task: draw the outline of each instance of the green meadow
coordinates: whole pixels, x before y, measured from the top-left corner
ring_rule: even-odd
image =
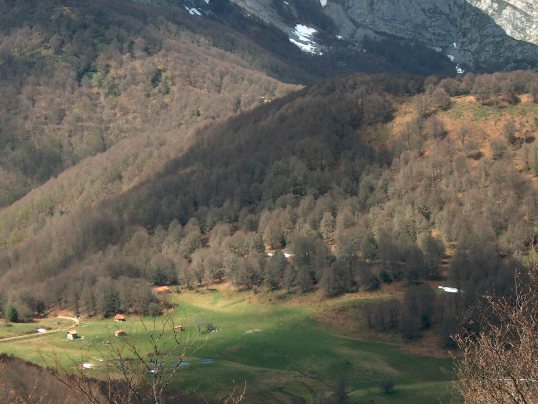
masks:
[[[215,290],[170,295],[171,301],[177,304],[172,315],[176,324],[183,324],[186,330],[180,335],[192,345],[184,364],[175,375],[174,387],[194,390],[208,398],[223,396],[237,386],[247,385],[247,402],[312,402],[331,395],[335,390],[338,380],[345,379],[350,402],[395,403],[419,403],[448,402],[454,398],[452,389],[453,367],[450,360],[416,356],[402,350],[397,344],[353,339],[339,334],[314,320],[315,306],[303,304],[273,304],[251,303],[249,294]],[[51,365],[53,355],[68,365],[87,363],[94,363],[97,368],[87,371],[99,376],[101,366],[109,361],[109,347],[104,341],[119,342],[113,331],[121,328],[127,332],[126,338],[149,352],[148,334],[139,318],[129,315],[126,323],[117,323],[109,319],[86,319],[76,328],[82,339],[68,342],[63,332],[30,339],[0,343],[0,350],[37,363]],[[383,393],[378,386],[381,379],[395,382],[395,392],[388,394]],[[205,334],[198,333],[196,324],[211,322],[219,331]],[[153,328],[153,319],[144,318],[145,327]]]

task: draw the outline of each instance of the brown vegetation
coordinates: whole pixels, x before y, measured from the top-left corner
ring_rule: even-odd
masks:
[[[535,263],[528,276],[520,275],[516,280],[517,289],[513,298],[507,299],[489,295],[484,297],[481,313],[482,331],[478,334],[461,334],[456,339],[464,357],[458,363],[458,386],[466,403],[535,403],[538,399],[538,344],[537,340],[538,330],[538,268]],[[468,328],[473,329],[474,319],[467,319],[471,321]]]
[[[131,138],[145,134],[146,141],[160,142],[153,136],[173,132],[187,133],[188,129],[197,124],[218,119],[284,94],[286,87],[253,67],[246,52],[237,51],[233,54],[222,50],[208,41],[204,32],[193,33],[179,13],[173,14],[168,21],[159,9],[131,7],[119,9],[107,2],[89,2],[73,1],[65,5],[36,1],[23,1],[14,5],[7,1],[0,5],[0,30],[1,40],[0,88],[3,96],[0,101],[0,125],[2,136],[0,147],[2,182],[0,194],[0,206],[10,204],[35,187],[88,157],[101,153],[126,138]],[[234,33],[225,32],[221,36],[230,40]],[[110,175],[123,175],[117,167]]]
[[[18,359],[3,355],[0,358],[0,401],[6,403],[63,403],[67,404],[72,403],[79,403],[84,400],[82,395],[70,390],[66,391],[65,384],[61,382],[55,374],[37,366]],[[97,395],[98,398],[104,398],[100,395]]]
[[[357,75],[328,81],[292,94],[197,132],[195,143],[180,156],[167,162],[157,174],[96,205],[67,212],[35,232],[36,236],[4,253],[2,284],[19,284],[23,278],[43,282],[31,295],[23,286],[7,297],[24,316],[45,305],[60,305],[90,314],[114,315],[117,311],[142,313],[159,308],[147,285],[178,285],[193,287],[231,280],[236,287],[255,291],[261,288],[306,292],[320,288],[328,297],[358,290],[371,291],[386,283],[403,280],[410,286],[447,277],[441,268],[449,257],[448,283],[467,292],[452,299],[436,296],[424,288],[391,327],[414,339],[436,323],[448,345],[462,309],[473,304],[476,295],[492,289],[501,294],[512,293],[507,281],[532,248],[535,235],[536,193],[531,170],[519,172],[512,159],[524,145],[509,143],[476,161],[467,157],[474,141],[479,146],[488,135],[477,125],[454,132],[454,127],[444,127],[445,117],[455,107],[447,102],[446,93],[479,90],[463,88],[467,78],[447,86],[446,80],[423,92],[423,81],[418,78]],[[373,127],[388,124],[399,105],[396,100],[409,99],[412,106],[412,116],[398,133],[390,134],[391,144],[375,148],[364,143],[361,135]],[[434,303],[433,313],[424,313],[414,301],[421,301],[428,295]],[[501,76],[520,86],[519,73]],[[536,76],[524,74],[525,82],[532,82]],[[270,258],[265,250],[275,251]],[[374,271],[369,263],[378,263]]]

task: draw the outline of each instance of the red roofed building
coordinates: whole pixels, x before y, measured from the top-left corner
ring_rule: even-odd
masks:
[[[171,290],[169,286],[159,286],[153,288],[154,293],[158,295],[163,294],[171,293]]]

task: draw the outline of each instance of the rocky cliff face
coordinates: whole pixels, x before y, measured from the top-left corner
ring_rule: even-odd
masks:
[[[512,0],[508,1],[498,0],[467,0],[470,4],[486,13],[513,38],[533,43],[538,45],[538,2],[535,0]]]
[[[418,42],[443,53],[456,64],[478,70],[510,70],[520,68],[538,68],[538,49],[536,45],[538,8],[531,5],[537,0],[513,0],[509,2],[498,0],[336,0],[308,0],[279,2],[271,0],[231,0],[259,18],[285,31],[293,37],[293,27],[286,23],[286,16],[295,15],[300,22],[302,16],[298,9],[298,3],[320,9],[332,22],[339,38],[353,42],[361,42],[366,36],[378,38],[388,35]],[[311,22],[315,26],[316,21],[302,21],[306,25]],[[520,39],[534,43],[526,43],[515,39]]]
[[[496,21],[465,0],[375,0],[357,0],[335,1],[327,0],[326,10],[341,8],[353,24],[371,29],[379,34],[387,34],[418,41],[443,52],[456,63],[462,64],[474,69],[503,70],[538,67],[538,47],[532,44],[517,41],[506,34]],[[359,30],[359,34],[352,32],[352,39],[359,39],[362,34]]]
[[[218,10],[225,3],[233,3],[243,11],[245,17],[261,22],[285,34],[291,43],[304,52],[316,57],[366,51],[364,44],[373,40],[397,40],[433,50],[453,63],[453,68],[459,73],[469,70],[482,71],[497,71],[521,69],[538,69],[538,7],[534,7],[535,0],[314,0],[137,0],[145,2],[173,3],[195,16],[202,15],[218,16]]]

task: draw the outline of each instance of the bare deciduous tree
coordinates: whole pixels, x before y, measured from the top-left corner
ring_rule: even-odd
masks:
[[[58,379],[67,387],[82,396],[90,403],[100,403],[104,401],[115,404],[148,402],[157,403],[168,402],[180,398],[169,390],[172,381],[188,354],[191,355],[205,343],[195,344],[193,340],[188,333],[183,332],[183,327],[177,325],[171,315],[167,315],[161,318],[155,317],[149,322],[140,317],[140,322],[143,328],[142,337],[132,338],[128,335],[120,338],[110,338],[107,351],[103,356],[108,358],[105,366],[102,367],[99,377],[100,381],[88,374],[87,370],[82,367],[81,361],[73,358],[68,358],[68,366],[57,354],[53,358],[53,368],[57,369]],[[233,400],[245,393],[236,394],[235,390],[230,396]],[[177,394],[184,395],[194,391],[181,392]]]
[[[486,310],[482,310],[483,316],[482,332],[478,335],[460,335],[455,338],[463,354],[461,360],[457,361],[458,387],[465,401],[469,403],[506,403],[529,404],[538,402],[538,267],[535,262],[530,268],[528,276],[517,275],[515,297],[511,299],[488,296],[484,297]]]

